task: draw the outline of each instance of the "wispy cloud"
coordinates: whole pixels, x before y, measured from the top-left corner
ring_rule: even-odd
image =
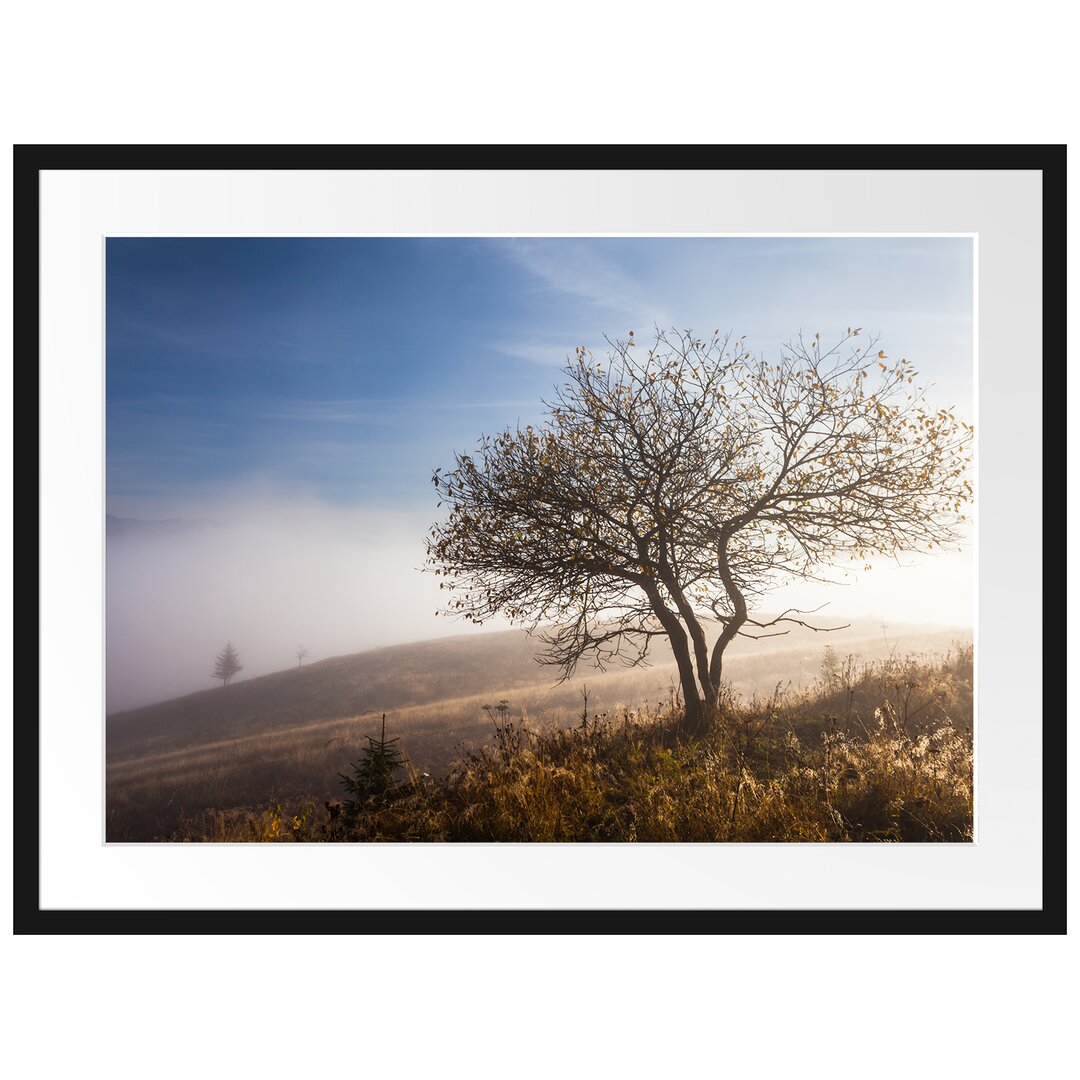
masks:
[[[280,337],[256,330],[246,333],[243,340],[237,340],[232,327],[226,320],[206,317],[199,324],[186,329],[128,318],[114,317],[108,320],[108,340],[110,347],[125,346],[147,350],[147,357],[154,360],[163,349],[167,351],[169,362],[175,363],[185,359],[200,361],[208,359],[253,360],[265,361],[277,359],[301,360],[308,359],[302,348]]]
[[[306,423],[391,424],[395,420],[388,412],[389,404],[364,399],[354,400],[307,401],[292,403],[276,403],[254,414],[258,420],[280,421]]]
[[[404,421],[413,421],[418,414],[451,411],[524,408],[536,405],[532,400],[447,400],[398,398],[380,399],[366,398],[304,401],[293,404],[276,403],[255,414],[256,419],[305,423],[358,423],[384,425],[395,425]]]
[[[563,239],[557,240],[516,238],[510,241],[506,249],[512,259],[549,288],[572,295],[583,301],[624,313],[636,315],[655,307],[655,296],[650,296],[644,287],[620,266],[597,251],[595,245]]]
[[[550,341],[530,340],[490,343],[486,347],[505,356],[551,367],[561,368],[576,346],[583,342],[571,342],[567,339],[559,342]]]

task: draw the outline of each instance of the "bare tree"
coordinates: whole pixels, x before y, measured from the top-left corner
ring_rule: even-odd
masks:
[[[308,656],[308,649],[302,644],[297,646],[296,655],[298,662],[298,667],[302,667],[303,660]]]
[[[667,637],[678,667],[688,731],[698,730],[712,715],[718,702],[725,650],[736,636],[766,637],[789,632],[791,623],[822,630],[795,608],[770,618],[753,617],[761,597],[786,579],[831,580],[828,569],[845,560],[866,566],[871,556],[937,548],[959,540],[963,508],[973,490],[967,478],[972,429],[947,409],[932,409],[907,359],[893,359],[851,327],[831,349],[801,336],[781,349],[775,362],[751,356],[740,339],[658,330],[651,347],[639,348],[633,337],[614,341],[604,362],[577,348],[541,424],[481,437],[476,452],[456,454],[454,469],[436,469],[432,480],[449,515],[428,534],[428,564],[451,595],[445,610],[479,624],[498,613],[541,634],[545,656],[567,679],[587,654],[599,664],[643,662],[655,637]]]
[[[239,661],[238,654],[230,640],[217,657],[213,674],[213,678],[223,680],[223,686],[227,686],[233,676],[244,668]]]

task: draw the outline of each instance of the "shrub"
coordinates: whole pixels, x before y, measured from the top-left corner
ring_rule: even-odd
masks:
[[[351,773],[338,773],[347,792],[351,797],[345,804],[347,812],[353,815],[359,813],[371,798],[384,795],[395,786],[395,773],[406,766],[406,760],[398,745],[400,738],[386,739],[386,717],[383,713],[381,732],[378,737],[366,736],[368,744],[361,752],[361,760],[357,763],[350,762]]]

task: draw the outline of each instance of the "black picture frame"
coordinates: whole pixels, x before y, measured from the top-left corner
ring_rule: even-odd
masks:
[[[14,715],[14,804],[19,809],[14,831],[13,921],[16,934],[316,934],[366,932],[392,933],[679,934],[740,933],[763,934],[1063,934],[1066,929],[1066,734],[1061,673],[1065,665],[1065,637],[1053,605],[1043,604],[1042,909],[707,910],[294,910],[286,921],[277,910],[61,910],[40,908],[39,611],[39,174],[44,170],[336,170],[348,169],[603,170],[618,168],[631,147],[565,145],[22,145],[14,147],[14,399],[18,406],[14,432],[19,468],[14,489],[17,645],[14,670],[19,673]],[[1042,174],[1043,337],[1059,350],[1066,338],[1066,148],[1058,145],[825,145],[664,146],[665,154],[635,159],[634,169],[670,168],[683,159],[696,169],[785,170],[796,166],[801,170],[1034,170]],[[1065,398],[1044,383],[1042,456],[1065,460]],[[1043,498],[1043,532],[1046,561],[1066,528],[1062,499]]]

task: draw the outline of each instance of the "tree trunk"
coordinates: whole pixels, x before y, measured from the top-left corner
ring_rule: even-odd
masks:
[[[707,705],[713,695],[710,674],[709,656],[706,635],[671,566],[671,561],[663,547],[660,559],[660,576],[667,588],[689,633],[692,644],[701,696]],[[667,544],[666,535],[662,529],[661,536]],[[695,688],[694,697],[698,696],[699,691]]]
[[[748,619],[748,610],[745,598],[734,579],[727,560],[727,538],[724,538],[718,551],[718,568],[726,591],[733,608],[733,614],[726,623],[714,646],[710,664],[710,706],[715,709],[719,696],[723,667],[723,655],[727,647]]]
[[[653,610],[666,633],[679,670],[680,682],[684,705],[683,731],[687,734],[699,734],[705,727],[708,714],[706,704],[700,696],[693,660],[690,651],[687,634],[677,614],[667,607],[656,585],[646,579],[639,583],[647,595]]]
[[[693,696],[687,700],[682,727],[683,732],[687,735],[694,737],[702,735],[708,730],[711,711],[706,702],[699,697],[696,681],[691,678],[689,687],[684,686],[684,695],[689,692]]]
[[[723,669],[723,655],[724,645],[718,640],[714,646],[710,667],[710,675],[712,683],[711,691],[712,695],[710,703],[714,710],[718,705]]]
[[[655,614],[666,632],[679,671],[680,683],[684,704],[683,730],[689,734],[695,733],[703,727],[704,702],[700,698],[686,632],[677,615],[665,605],[657,588],[647,581],[643,586]]]
[[[674,626],[668,629],[668,635],[672,650],[679,670],[680,682],[684,705],[683,730],[688,734],[698,734],[704,725],[703,703],[699,695],[699,690],[685,632],[676,620]]]
[[[676,592],[676,600],[684,622],[688,628],[693,648],[700,694],[707,705],[714,696],[706,637],[703,629],[690,606],[680,592]],[[695,697],[699,694],[699,690],[695,688]]]

